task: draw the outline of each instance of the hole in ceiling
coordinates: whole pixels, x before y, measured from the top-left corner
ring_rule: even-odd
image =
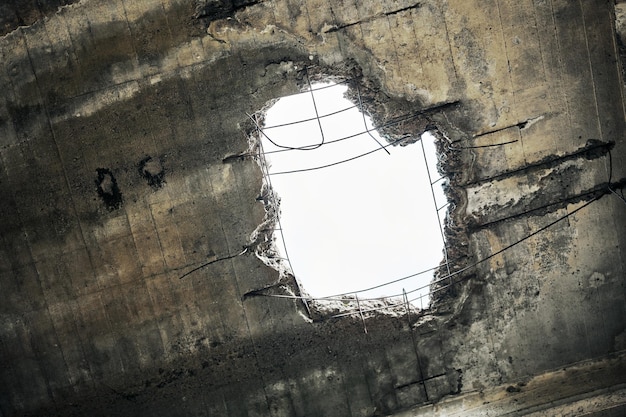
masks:
[[[279,99],[265,113],[264,125],[260,137],[272,188],[280,200],[280,212],[274,235],[277,250],[298,280],[304,292],[314,298],[330,297],[340,295],[357,295],[361,299],[405,296],[416,307],[427,308],[429,303],[429,284],[445,253],[442,220],[447,202],[442,190],[443,181],[436,169],[437,160],[434,136],[427,132],[420,140],[406,146],[393,146],[376,132],[369,117],[359,111],[360,105],[345,98],[347,85],[330,83],[315,83],[311,90]],[[412,276],[394,283],[389,282]]]

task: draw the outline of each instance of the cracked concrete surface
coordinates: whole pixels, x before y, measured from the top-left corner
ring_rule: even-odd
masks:
[[[604,0],[484,0],[331,2],[322,0],[292,1],[84,0],[64,6],[68,1],[17,2],[2,6],[0,131],[0,414],[4,415],[138,415],[321,416],[558,414],[580,409],[594,416],[623,411],[625,309],[624,266],[626,206],[619,196],[626,177],[621,34],[623,5]],[[266,218],[262,172],[254,159],[247,156],[253,125],[246,116],[303,87],[305,68],[312,77],[329,77],[357,84],[376,125],[400,121],[384,130],[390,139],[435,130],[451,201],[446,231],[454,276],[433,285],[435,306],[418,314],[374,314],[366,318],[367,334],[358,314],[334,320],[296,300],[249,296],[261,289],[298,293],[292,276],[280,274],[254,255],[267,250],[261,226]]]

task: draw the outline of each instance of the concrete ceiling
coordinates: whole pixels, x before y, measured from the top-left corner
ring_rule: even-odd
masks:
[[[0,415],[241,416],[591,415],[612,416],[626,413],[626,295],[625,291],[626,207],[622,192],[626,181],[623,84],[619,28],[622,6],[607,0],[496,0],[394,1],[85,0],[79,1],[16,1],[0,5],[0,168]],[[277,203],[264,180],[254,140],[255,128],[247,115],[264,110],[274,99],[303,89],[306,77],[343,80],[362,94],[366,108],[391,140],[436,129],[451,202],[446,231],[452,275],[433,285],[434,305],[426,311],[396,307],[363,314],[353,300],[331,305],[320,301],[275,297],[305,294],[291,274],[278,272],[260,259],[269,256]]]

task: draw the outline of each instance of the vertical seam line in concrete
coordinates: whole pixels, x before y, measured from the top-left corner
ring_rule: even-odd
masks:
[[[370,404],[373,405],[375,404],[374,397],[372,393],[372,388],[370,382],[370,378],[367,378],[367,369],[365,361],[365,357],[364,353],[359,355],[360,360],[361,368],[364,378],[364,383],[367,388],[367,391],[369,396]],[[370,347],[371,343],[369,333],[365,333],[365,343],[366,347]]]
[[[612,34],[613,34],[612,38],[613,52],[615,63],[617,73],[620,86],[620,95],[622,99],[622,104],[623,116],[626,120],[626,99],[625,94],[626,80],[622,77],[624,77],[624,66],[621,62],[620,56],[619,47],[616,40],[618,35],[616,26],[616,22],[615,9],[613,9],[613,13],[610,13],[611,21]]]
[[[529,272],[528,276],[534,276],[536,280],[537,284],[537,286],[541,288],[543,283],[541,278],[539,274],[530,274]],[[530,218],[526,216],[525,220],[525,224],[527,229],[527,233],[525,234],[529,234],[532,233],[532,228],[530,222]],[[569,220],[570,222],[569,217],[566,217],[565,221],[567,222],[567,227],[570,227]],[[568,213],[566,208],[564,213]]]
[[[15,399],[16,395],[19,399],[20,392],[24,392],[20,390],[21,386],[20,380],[14,365],[16,361],[12,361],[8,365],[3,366],[3,372],[9,375],[17,384],[14,383],[12,392],[9,394],[7,389],[3,394],[3,399],[0,403],[0,415],[4,416],[3,412],[7,412],[7,415],[9,415],[7,409],[1,406],[7,404],[14,409],[11,411],[16,411],[21,405],[19,401],[17,405]],[[0,344],[4,344],[3,349],[6,350],[6,345],[4,341],[4,331],[3,333],[3,337],[0,341]],[[15,339],[19,338],[15,331],[12,332],[15,334]],[[14,386],[18,384],[18,387]],[[24,319],[20,317],[22,320]]]
[[[589,64],[590,75],[591,79],[591,83],[593,92],[594,104],[596,116],[596,120],[600,135],[600,139],[604,141],[604,136],[602,130],[602,125],[600,121],[597,96],[594,73],[589,46],[587,27],[585,20],[584,8],[582,4],[582,0],[579,0],[578,3],[580,7],[580,10],[583,27],[583,31],[585,39],[585,43],[587,55],[587,60]]]
[[[162,274],[157,273],[151,275],[154,276],[164,275],[170,295],[174,292],[174,290],[168,277],[168,269],[167,264],[165,261],[165,256],[163,252],[163,245],[161,245],[161,239],[152,211],[152,205],[146,200],[147,209],[150,214],[150,219],[156,235],[156,239],[159,246],[159,252],[161,252],[161,259],[163,271]],[[154,319],[157,325],[157,329],[159,329],[159,337],[161,340],[161,344],[163,347],[163,355],[166,360],[172,360],[170,353],[170,349],[168,349],[166,342],[163,338],[163,333],[166,331],[161,324],[162,314],[157,317],[155,305],[156,297],[152,297],[152,293],[148,287],[148,283],[146,281],[146,290],[150,299],[150,305],[154,314]],[[143,265],[141,271],[143,275]],[[178,312],[172,314],[177,314]]]
[[[421,68],[421,73],[424,74],[423,59],[421,55],[420,50],[417,33],[416,34],[415,28],[415,24],[411,24],[411,29],[413,33],[414,43],[414,48],[419,62],[420,70]],[[413,16],[414,10],[410,8],[409,12],[411,15],[412,18]],[[456,76],[456,68],[455,70],[455,78]]]
[[[163,250],[162,243],[161,245],[161,240],[156,222],[155,222],[151,204],[147,201],[146,202],[148,207],[147,207],[150,214],[150,218],[154,229],[161,254],[162,264],[165,273],[169,272],[168,271],[168,267]]]
[[[162,13],[163,13],[168,32],[171,41],[175,40],[174,39],[169,21],[168,14],[166,11],[166,7],[163,2],[163,0],[160,1],[160,2]],[[177,60],[179,68],[181,67],[180,62],[179,60],[178,62],[178,57],[177,55]]]
[[[69,382],[71,387],[75,387],[75,381],[72,381],[72,375],[69,369],[68,361],[67,360],[61,344],[58,331],[49,309],[46,301],[46,309],[48,317],[49,318],[53,328],[57,346],[63,360],[67,374],[67,378]],[[84,361],[87,357],[83,357]],[[84,356],[84,351],[82,355]],[[71,306],[70,309],[71,312]],[[82,346],[81,349],[82,352]]]
[[[358,1],[360,0],[353,0],[354,8],[356,10],[357,16],[358,27],[361,34],[361,43],[362,41],[364,47],[366,46],[365,43],[365,38],[361,21],[362,21],[362,19],[360,11],[358,5]]]
[[[510,92],[512,98],[514,103],[516,102],[515,97],[516,93],[515,92],[511,73],[512,71],[509,57],[507,44],[505,36],[504,28],[502,20],[501,11],[499,0],[495,0],[498,14],[498,18],[500,29],[501,37],[507,63],[507,69]],[[517,112],[517,106],[514,106],[513,111],[514,116],[516,121],[518,117]]]
[[[533,17],[535,24],[536,32],[536,36],[539,48],[543,72],[543,77],[544,81],[547,85],[547,74],[544,57],[544,51],[543,51],[541,38],[539,34],[539,26],[537,18],[537,12],[534,1],[533,4]]]
[[[336,15],[332,7],[332,2],[331,0],[327,0],[327,4],[330,12],[331,22],[332,26],[338,28],[339,26],[338,22],[337,21]],[[345,52],[343,49],[342,43],[340,39],[340,30],[336,30],[334,33],[335,38],[337,42],[337,46],[342,57],[345,57]]]
[[[118,285],[122,286],[133,282],[137,282],[140,280],[143,285],[146,286],[146,291],[148,291],[146,282],[144,274],[143,263],[140,259],[139,255],[139,251],[135,234],[133,230],[131,219],[128,210],[127,205],[124,205],[123,210],[124,214],[127,224],[127,228],[130,236],[131,236],[134,249],[134,254],[133,259],[137,261],[137,265],[139,270],[139,276],[133,278],[129,281],[123,283],[119,273],[117,274],[119,283]],[[154,310],[151,302],[150,307],[154,317]],[[128,133],[128,137],[132,137],[127,129],[123,129]],[[119,238],[114,240],[114,242],[123,239]]]
[[[561,42],[559,37],[559,33],[555,17],[554,5],[552,0],[550,0],[550,4],[552,21],[554,25],[554,31],[557,48],[557,54],[559,65],[559,69],[558,73],[559,79],[559,87],[564,98],[565,99],[566,113],[570,128],[571,128],[572,123],[570,107],[570,100],[568,96],[567,90],[563,86],[563,62],[562,49]]]
[[[417,369],[422,386],[423,391],[425,396],[426,402],[430,401],[426,385],[425,374],[424,370],[422,366],[421,359],[419,352],[418,342],[415,335],[411,321],[411,315],[409,301],[406,293],[403,288],[403,297],[406,307],[406,315],[408,327],[409,335],[410,333],[411,342],[416,358],[417,365]]]
[[[527,166],[528,164],[528,162],[526,154],[524,147],[524,142],[522,132],[520,128],[517,128],[517,132],[519,140],[520,147],[522,152],[522,154],[524,161],[524,165]]]
[[[68,37],[70,44],[71,52],[68,52],[68,56],[71,53],[74,57],[74,61],[76,65],[77,70],[79,74],[79,78],[81,81],[84,79],[84,75],[81,63],[80,63],[78,54],[77,53],[78,50],[67,20],[65,14],[66,13],[58,13],[54,16],[59,18],[59,20],[63,22],[63,25],[67,31]]]
[[[579,314],[582,319],[582,323],[584,328],[584,332],[585,332],[584,336],[587,346],[587,357],[591,357],[591,347],[589,339],[589,335],[586,317],[585,314]],[[580,274],[578,277],[578,283],[580,288],[584,291],[584,287],[580,277]]]
[[[172,223],[172,227],[168,229],[171,230],[174,235],[175,233],[176,250],[180,250],[180,255],[172,261],[175,263],[171,266],[167,264],[167,259],[165,259],[166,263],[166,267],[173,271],[180,269],[182,264],[182,267],[185,267],[190,264],[187,261],[187,257],[184,250],[183,243],[183,239],[181,239],[181,234],[178,227],[174,213],[174,204],[169,209],[168,217],[169,217],[168,221]],[[177,202],[171,195],[168,190],[168,197],[167,201],[171,203]]]
[[[183,100],[183,104],[186,110],[189,110],[192,122],[190,124],[195,131],[196,126],[195,122],[196,118],[195,114],[193,110],[192,102],[187,90],[186,91],[184,82],[180,82],[177,89],[180,95]],[[183,265],[188,265],[187,255],[185,252],[183,244],[183,239],[181,239],[181,234],[176,220],[176,216],[174,213],[174,206],[170,207],[170,211],[171,210],[169,214],[175,226],[174,229],[176,233],[177,239],[180,249]],[[169,187],[166,191],[169,197],[168,200],[171,201],[177,201],[172,196],[170,192],[171,190]],[[179,68],[176,72],[180,72]]]
[[[124,0],[120,0],[121,2],[124,13],[124,17],[128,31],[130,39],[130,42],[132,46],[134,55],[134,59],[136,62],[137,66],[137,70],[139,73],[140,78],[142,76],[141,72],[141,68],[139,62],[139,57],[137,51],[137,49],[135,43],[135,38],[131,29],[126,7],[125,2]]]
[[[444,25],[444,29],[446,33],[446,41],[448,45],[451,60],[455,76],[455,83],[459,83],[459,79],[456,62],[454,58],[454,54],[452,50],[452,44],[450,40],[450,35],[446,19],[446,14],[444,10],[442,5],[439,11],[441,14]]]
[[[15,205],[15,209],[19,221],[20,231],[23,236],[27,246],[28,246],[28,252],[30,260],[26,265],[23,264],[18,266],[18,268],[28,265],[32,265],[36,269],[36,263],[34,258],[31,244],[27,233],[24,229],[24,223],[20,209],[15,198],[15,193],[11,193],[13,200],[16,204]],[[3,162],[3,164],[7,173],[7,180],[9,176],[7,168],[8,164]],[[0,163],[2,163],[4,158],[0,152]],[[22,146],[27,146],[26,141]],[[11,268],[12,273],[14,268]]]
[[[533,2],[533,15],[535,22],[535,26],[537,29],[537,42],[539,45],[539,53],[541,56],[541,64],[543,68],[543,77],[545,85],[547,86],[549,85],[548,76],[548,71],[546,68],[546,62],[544,56],[547,53],[544,50],[543,44],[539,29],[539,21],[537,18],[537,8],[535,2]],[[551,138],[552,146],[556,153],[557,146],[555,138],[553,135]],[[550,108],[553,109],[552,103],[552,99],[550,102]],[[520,133],[520,141],[521,139],[521,131]]]
[[[92,387],[90,388],[95,388],[95,380],[91,362],[88,358],[85,347],[85,344],[81,335],[76,317],[75,308],[80,314],[80,308],[76,300],[71,300],[68,304],[69,309],[72,319],[73,328],[74,328],[80,349],[85,363],[88,369],[88,373],[89,377],[88,384]]]
[[[339,377],[343,395],[345,398],[346,405],[349,415],[350,416],[354,416],[354,413],[352,409],[353,408],[350,401],[350,397],[349,393],[345,379],[345,374],[343,370],[339,364],[338,370],[339,369],[341,373]]]
[[[492,293],[498,287],[497,283],[492,283],[493,290],[490,293],[488,286],[488,282],[485,277],[480,285],[484,288],[481,292],[483,302],[481,306],[485,306],[485,320],[489,325],[485,330],[489,345],[489,356],[493,356],[493,367],[497,370],[499,378],[503,376],[502,370],[498,362],[498,356],[496,353],[494,338],[492,333],[496,328],[496,320],[493,313],[493,308],[489,308],[494,304],[488,302],[488,296],[493,299]],[[496,253],[501,252],[502,248],[506,247],[499,238],[498,241],[500,248]],[[500,253],[499,256],[504,265],[506,254]],[[490,266],[492,262],[497,262],[497,258],[494,258],[489,262]],[[480,270],[477,270],[477,275],[480,275]],[[496,235],[495,230],[492,234]],[[501,338],[505,337],[502,333]]]
[[[125,207],[125,212],[132,238],[134,249],[135,247],[135,255],[138,262],[139,267],[140,275],[135,281],[136,282],[140,281],[141,284],[145,290],[149,300],[150,300],[148,308],[149,308],[150,318],[145,321],[153,321],[155,324],[159,333],[159,337],[163,351],[163,356],[166,356],[167,351],[165,347],[165,343],[163,339],[161,330],[160,321],[155,312],[154,302],[147,284],[145,274],[144,276],[143,264],[139,258],[139,252],[136,241],[135,235],[132,231],[130,220],[128,216],[128,212]],[[168,280],[168,286],[171,291],[171,287]]]
[[[498,373],[498,377],[503,377],[504,373],[500,364],[499,356],[496,347],[496,343],[494,340],[493,332],[498,330],[497,319],[496,321],[495,315],[492,310],[488,308],[487,315],[487,322],[491,325],[486,329],[490,345],[491,355],[493,356],[494,366]],[[498,340],[502,340],[506,338],[503,327],[499,332]],[[494,284],[492,288],[493,288],[493,292],[491,294],[498,291],[499,287],[498,285]],[[485,302],[484,306],[490,305],[486,302]],[[486,297],[483,299],[486,301]]]
[[[230,251],[228,240],[226,236],[226,233],[224,229],[224,221],[222,217],[222,210],[219,210],[218,213],[219,223],[219,227],[222,233],[223,241],[226,242],[226,251]],[[208,182],[211,189],[211,197],[214,202],[216,206],[220,207],[219,206],[213,185],[211,177],[211,173],[209,171],[208,178]],[[222,327],[224,327],[224,319],[221,308],[218,312],[220,321]]]
[[[240,301],[239,303],[242,309],[243,315],[245,319],[248,336],[252,345],[254,352],[254,356],[257,368],[257,370],[269,414],[271,415],[271,409],[269,397],[267,392],[265,379],[261,368],[258,354],[259,350],[255,341],[255,339],[252,333],[248,316],[244,302]],[[233,257],[230,261],[232,269],[234,273],[234,280],[238,296],[241,301],[242,296],[241,291],[238,280],[238,274],[236,271],[235,261]]]
[[[34,336],[32,330],[32,324],[28,317],[25,317],[26,330],[30,340],[30,345],[33,352],[35,356],[37,363],[39,367],[39,373],[44,380],[46,386],[46,390],[53,408],[58,411],[57,404],[57,400],[52,390],[52,386],[51,382],[50,371],[44,366],[42,359],[43,355],[40,348],[32,343],[33,339],[40,338]],[[46,313],[47,317],[51,322],[50,314],[46,302]],[[70,375],[67,371],[67,364],[66,366],[66,375]],[[56,335],[56,329],[55,332]]]
[[[396,43],[395,39],[393,35],[394,30],[392,28],[389,14],[386,12],[384,12],[385,15],[389,33],[393,47],[396,60],[396,64],[399,78],[403,85],[406,85],[406,81],[403,76],[402,71],[402,66],[401,66]],[[397,23],[397,16],[396,21]]]
[[[302,0],[302,5],[305,11],[306,17],[308,23],[308,27],[309,33],[314,34],[312,26],[311,21],[309,10],[309,8],[307,4],[307,0]],[[318,52],[316,44],[317,43],[313,43],[313,47],[315,52],[315,55],[319,55]],[[311,47],[309,44],[309,48]]]

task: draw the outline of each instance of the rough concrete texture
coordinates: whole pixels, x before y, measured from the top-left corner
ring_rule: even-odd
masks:
[[[626,311],[624,280],[626,205],[620,195],[626,177],[623,82],[614,3],[607,0],[425,0],[421,1],[233,0],[84,0],[75,3],[51,1],[5,3],[2,7],[0,98],[0,415],[287,416],[473,415],[572,414],[613,415],[624,410]],[[381,313],[330,319],[328,311],[294,300],[262,295],[299,293],[293,278],[269,267],[255,254],[266,254],[270,223],[265,210],[273,205],[254,152],[254,127],[246,115],[263,109],[274,99],[300,90],[307,77],[346,80],[360,91],[376,123],[398,122],[385,129],[390,139],[436,130],[451,204],[446,233],[454,276],[433,285],[435,303],[428,312]]]

